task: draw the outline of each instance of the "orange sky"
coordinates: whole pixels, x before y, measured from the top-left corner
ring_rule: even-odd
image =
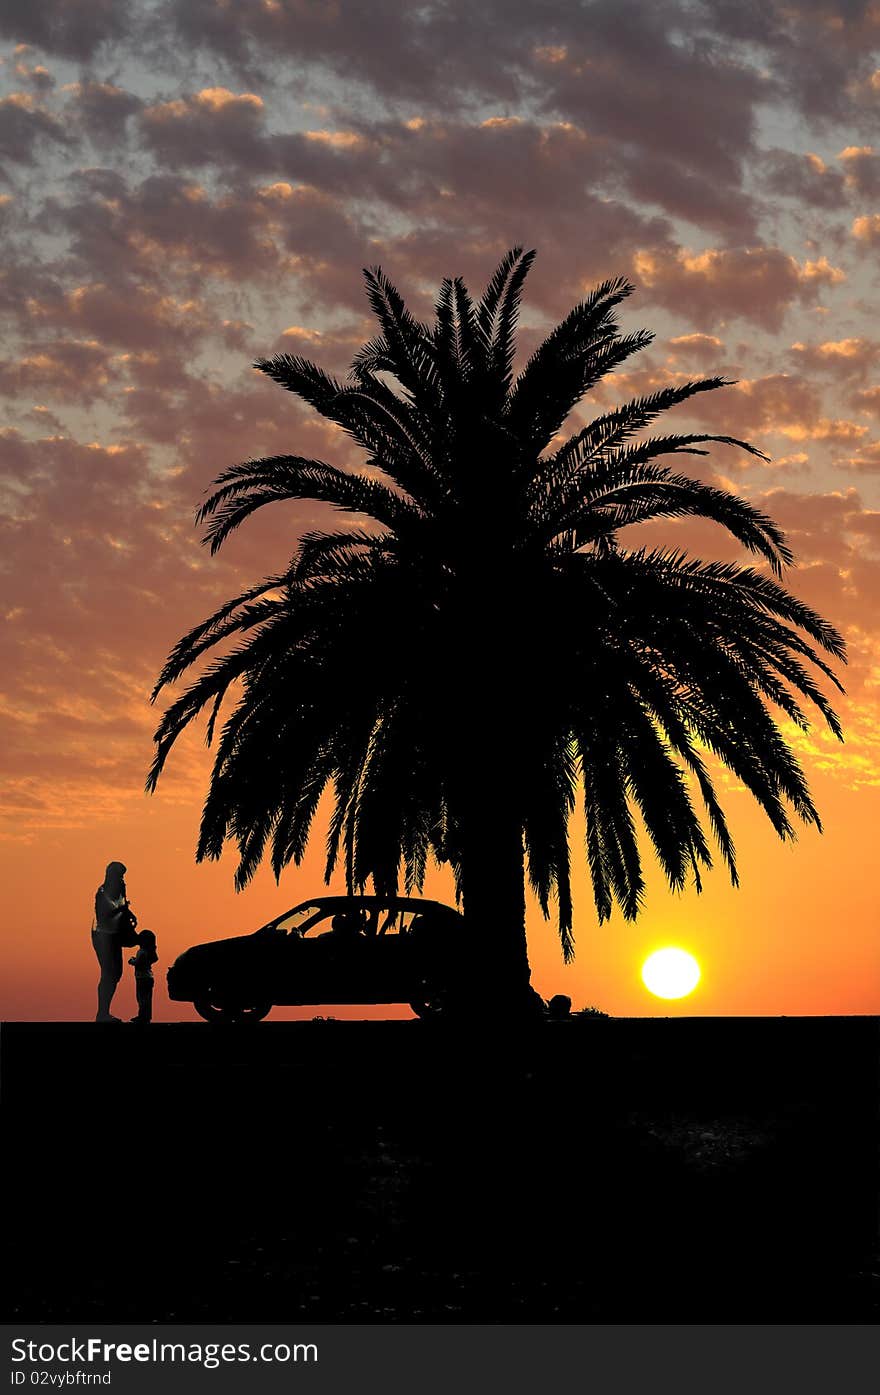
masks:
[[[175,750],[156,797],[141,794],[157,717],[146,698],[170,645],[221,601],[288,558],[299,530],[322,521],[320,512],[286,507],[252,521],[211,561],[192,527],[193,510],[218,471],[247,457],[289,451],[356,465],[341,435],[249,367],[253,359],[287,349],[341,373],[372,330],[359,269],[378,260],[423,315],[442,276],[461,273],[478,292],[509,245],[537,247],[520,330],[524,351],[587,289],[605,276],[630,275],[638,290],[625,309],[624,328],[652,327],[657,339],[572,420],[663,384],[720,372],[738,383],[670,415],[667,427],[744,435],[771,456],[770,464],[720,448],[692,470],[739,491],[783,524],[799,562],[786,584],[842,629],[850,646],[843,748],[820,732],[797,740],[826,829],[785,847],[730,779],[720,785],[739,851],[742,888],[733,893],[720,868],[708,876],[703,896],[672,897],[653,868],[643,919],[597,928],[583,868],[576,897],[577,961],[564,968],[551,928],[529,909],[535,985],[616,1014],[872,1013],[880,1009],[875,833],[880,824],[880,344],[877,327],[880,190],[880,11],[875,3],[771,0],[764,7],[692,6],[682,26],[675,6],[523,0],[401,8],[379,31],[360,7],[292,5],[203,7],[165,0],[149,33],[144,7],[96,7],[89,25],[67,0],[0,13],[0,223],[5,357],[0,358],[0,582],[0,890],[5,966],[0,1005],[3,1018],[87,1018],[94,1013],[95,965],[88,940],[92,897],[108,859],[125,860],[134,909],[159,938],[160,972],[189,943],[250,929],[321,888],[320,854],[276,885],[265,870],[241,896],[232,891],[233,858],[197,868],[192,860],[208,765],[195,738]],[[669,942],[691,950],[704,969],[697,992],[676,1005],[650,998],[638,975],[647,952]],[[736,556],[718,529],[669,527],[641,541],[685,542],[697,555]],[[160,981],[156,1017],[193,1015],[164,1001]],[[440,871],[425,890],[446,898],[450,884]]]
[[[743,886],[734,893],[720,868],[707,877],[703,894],[671,895],[652,866],[646,911],[636,924],[625,923],[616,912],[609,925],[597,928],[585,871],[576,884],[577,958],[572,966],[563,966],[553,930],[533,904],[529,911],[529,933],[534,982],[544,996],[565,991],[577,1006],[592,1004],[616,1015],[876,1013],[880,986],[876,928],[876,890],[871,877],[880,807],[880,789],[874,784],[855,792],[830,771],[817,774],[812,783],[827,828],[823,835],[807,829],[795,845],[780,845],[743,790],[724,793],[738,847]],[[88,940],[91,898],[109,857],[127,861],[129,894],[143,926],[157,931],[161,971],[189,944],[250,930],[321,888],[320,839],[303,869],[284,872],[279,888],[265,869],[241,895],[232,890],[233,857],[196,867],[192,855],[198,803],[166,801],[161,790],[153,799],[133,795],[117,813],[7,846],[4,875],[5,975],[2,1017],[56,1020],[91,1015],[96,970]],[[697,956],[704,976],[692,996],[675,1002],[660,1002],[640,982],[640,965],[653,948],[677,943]],[[156,1020],[193,1019],[192,1009],[165,1000],[160,981],[156,997]],[[448,900],[449,879],[438,870],[425,892]],[[116,1004],[118,1011],[135,1010],[129,970]],[[308,1016],[331,1009],[276,1009],[272,1017]],[[369,1016],[369,1009],[333,1008],[334,1015]]]

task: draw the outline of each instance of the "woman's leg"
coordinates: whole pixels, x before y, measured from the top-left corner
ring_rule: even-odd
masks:
[[[101,970],[97,992],[98,1008],[96,1021],[120,1020],[113,1018],[109,1008],[122,973],[122,955],[121,946],[116,939],[100,932],[93,932],[92,941]]]

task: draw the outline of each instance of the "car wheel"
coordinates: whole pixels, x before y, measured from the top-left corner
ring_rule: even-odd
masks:
[[[430,993],[426,992],[424,996],[409,1003],[410,1008],[419,1018],[424,1019],[438,1018],[444,1015],[448,1008],[448,995],[444,993]]]
[[[266,1017],[271,1010],[273,1004],[263,1001],[258,1001],[248,1005],[238,1003],[218,1002],[214,994],[209,994],[196,999],[193,1004],[196,1010],[203,1019],[211,1023],[241,1024],[259,1021]]]

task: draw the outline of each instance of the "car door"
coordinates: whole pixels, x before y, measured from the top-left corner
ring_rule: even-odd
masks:
[[[334,919],[346,915],[346,905],[338,903],[302,907],[294,914],[277,922],[279,929],[288,931],[273,1000],[284,1005],[303,1005],[329,1003],[351,1003],[383,1001],[374,997],[373,957],[370,952],[371,940],[362,933],[345,934],[334,929]],[[347,908],[349,914],[356,913],[358,908],[354,905]]]

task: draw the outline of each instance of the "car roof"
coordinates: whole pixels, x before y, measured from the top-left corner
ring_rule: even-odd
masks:
[[[281,920],[301,909],[312,907],[328,911],[378,908],[392,910],[412,910],[416,911],[435,910],[458,916],[462,913],[447,905],[433,900],[413,897],[366,895],[337,895],[331,896],[308,898],[276,917],[275,921]]]

